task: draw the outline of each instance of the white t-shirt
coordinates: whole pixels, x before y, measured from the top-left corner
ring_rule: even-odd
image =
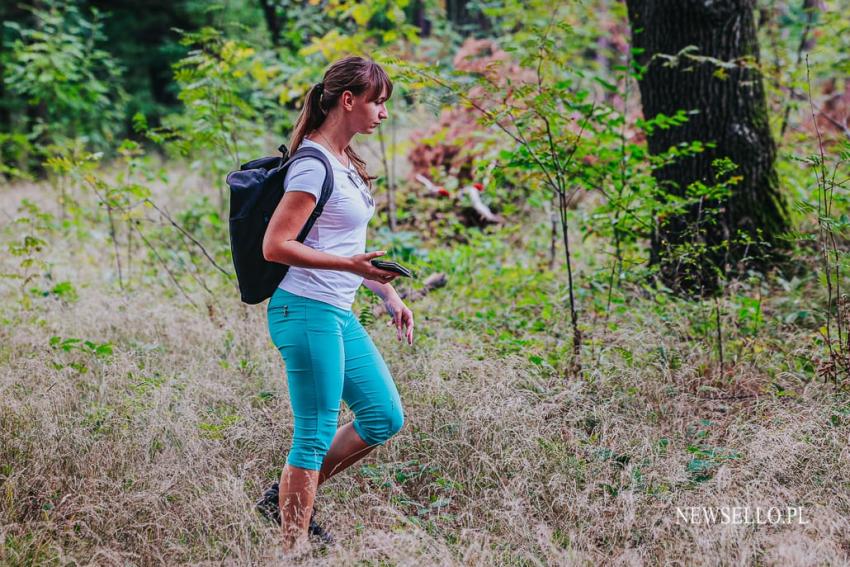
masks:
[[[368,187],[353,166],[347,168],[328,150],[321,145],[305,138],[301,144],[317,148],[327,156],[333,170],[335,188],[304,242],[307,246],[330,254],[347,257],[365,252],[367,226],[375,211],[375,206]],[[297,295],[322,301],[350,311],[363,277],[350,272],[291,266],[278,287]],[[303,158],[291,165],[284,179],[284,191],[302,191],[314,195],[319,200],[325,175],[325,168],[317,158]]]

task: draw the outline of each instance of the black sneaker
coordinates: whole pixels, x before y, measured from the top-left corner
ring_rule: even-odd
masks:
[[[281,524],[281,519],[279,505],[279,483],[275,482],[271,487],[266,490],[260,500],[257,501],[256,508],[266,519],[273,521],[279,525]]]
[[[316,510],[314,506],[311,516],[308,531],[309,536],[314,539],[319,543],[323,545],[329,545],[334,543],[335,539],[332,535],[318,524],[316,523],[315,518]]]
[[[281,526],[281,519],[279,505],[279,483],[276,482],[264,492],[260,500],[257,501],[256,508],[263,516]],[[335,541],[333,536],[315,521],[316,509],[315,504],[311,514],[310,523],[308,529],[308,534],[322,544],[331,544]]]

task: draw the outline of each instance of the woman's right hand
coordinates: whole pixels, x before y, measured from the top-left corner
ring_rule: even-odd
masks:
[[[376,281],[380,283],[388,283],[399,276],[395,273],[375,267],[369,262],[374,258],[386,254],[386,251],[374,251],[356,255],[350,257],[352,265],[349,271],[367,279]]]

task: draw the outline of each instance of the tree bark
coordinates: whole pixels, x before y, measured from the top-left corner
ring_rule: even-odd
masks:
[[[684,125],[655,130],[648,137],[649,152],[658,155],[678,144],[697,140],[716,145],[692,157],[681,157],[653,172],[661,190],[682,196],[690,184],[700,181],[710,186],[717,183],[712,161],[726,156],[739,166],[732,174],[743,176],[740,182],[731,187],[732,195],[720,201],[693,204],[684,214],[657,220],[652,239],[651,262],[659,267],[662,279],[668,287],[686,294],[708,294],[718,289],[718,274],[733,275],[752,266],[763,271],[780,260],[784,241],[779,238],[787,229],[787,207],[780,190],[775,165],[776,147],[770,131],[762,75],[756,67],[759,55],[754,16],[755,0],[626,0],[634,47],[644,50],[635,57],[647,70],[638,81],[645,118],[652,118],[661,113],[670,116],[680,110],[695,111]],[[717,61],[697,60],[682,54],[676,65],[669,65],[659,54],[675,55],[688,46],[698,47],[694,55],[737,64],[733,67],[719,66]],[[679,245],[702,242],[708,249],[694,262],[686,262],[674,251]],[[743,233],[755,239],[757,244],[723,243]],[[715,225],[709,220],[714,212],[718,212]]]

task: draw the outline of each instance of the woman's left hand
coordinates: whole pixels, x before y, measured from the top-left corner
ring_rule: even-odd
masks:
[[[408,308],[397,294],[393,297],[383,302],[391,318],[387,325],[396,324],[398,340],[402,341],[402,335],[403,327],[408,328],[404,332],[410,345],[413,341],[413,333],[414,323],[412,311]]]

